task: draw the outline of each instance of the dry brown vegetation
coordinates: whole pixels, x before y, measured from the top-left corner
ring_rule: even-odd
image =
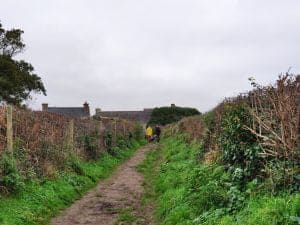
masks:
[[[164,135],[169,136],[171,136],[180,133],[184,133],[188,134],[190,139],[193,140],[202,140],[203,136],[204,138],[205,129],[206,129],[201,117],[202,116],[190,116],[192,117],[187,117],[182,119],[178,122],[176,123],[170,124],[164,127],[165,133],[164,131]]]
[[[287,74],[278,78],[275,86],[262,87],[254,83],[256,89],[248,94],[249,96],[251,104],[251,114],[253,117],[253,123],[252,127],[244,127],[257,136],[263,148],[263,152],[261,154],[264,156],[281,157],[289,159],[296,157],[300,160],[299,156],[300,118],[300,76],[295,77]]]
[[[92,155],[87,150],[87,144],[92,145],[93,149],[98,155],[107,150],[105,138],[108,133],[111,136],[112,146],[116,145],[118,137],[128,138],[130,133],[134,133],[135,123],[130,121],[117,119],[105,118],[100,120],[91,118],[83,119],[76,119],[52,113],[44,112],[38,112],[14,108],[13,113],[13,130],[14,148],[18,151],[26,153],[26,167],[31,166],[39,169],[41,173],[47,173],[48,168],[64,166],[66,159],[70,153],[68,148],[69,130],[69,126],[71,119],[74,123],[74,128],[73,141],[74,147],[71,153],[87,159]],[[0,155],[6,148],[6,107],[0,107]]]

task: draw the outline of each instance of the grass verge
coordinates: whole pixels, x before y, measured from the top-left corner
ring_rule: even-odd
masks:
[[[99,160],[91,162],[78,161],[75,163],[77,168],[79,168],[79,172],[61,172],[54,180],[47,179],[42,182],[33,182],[27,183],[22,191],[18,195],[7,197],[0,197],[0,225],[35,225],[48,224],[51,218],[57,214],[60,210],[65,208],[72,204],[75,200],[80,198],[87,190],[95,186],[98,182],[98,181],[107,177],[113,172],[116,167],[130,157],[141,144],[134,142],[131,149],[127,149],[120,151],[116,157],[114,157],[108,154],[104,154]]]

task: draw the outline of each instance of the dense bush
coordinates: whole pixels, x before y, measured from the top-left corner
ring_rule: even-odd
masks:
[[[174,106],[176,107],[165,107],[155,108],[152,113],[151,116],[151,117],[148,123],[152,125],[156,124],[163,125],[169,124],[178,121],[184,117],[192,116],[195,115],[199,115],[200,113],[197,109],[191,108],[182,107],[178,107]]]
[[[242,94],[234,98],[227,98],[210,112],[203,114],[202,119],[206,126],[206,132],[202,140],[205,152],[204,156],[212,161],[217,162],[221,159],[227,170],[231,175],[232,181],[240,185],[240,189],[244,189],[247,182],[257,178],[257,182],[261,182],[261,188],[274,193],[281,190],[298,191],[300,184],[299,174],[300,170],[300,160],[299,117],[300,109],[299,105],[300,81],[300,76],[287,74],[278,78],[275,84],[264,87],[256,83],[251,80],[254,86],[254,90],[246,94]],[[210,157],[216,152],[218,157]]]
[[[224,107],[224,111],[221,122],[221,128],[222,130],[218,138],[218,143],[220,147],[222,154],[222,158],[223,162],[227,167],[232,176],[233,181],[240,182],[244,183],[256,177],[256,175],[260,173],[260,170],[262,166],[262,159],[259,155],[261,149],[256,137],[249,131],[244,128],[245,126],[249,126],[252,122],[248,107],[240,102],[236,104],[229,104]]]
[[[265,190],[270,191],[275,194],[277,191],[284,190],[292,192],[299,192],[300,190],[300,168],[299,164],[293,161],[285,160],[278,160],[274,159],[267,162],[263,169],[263,171],[265,178],[263,183],[262,186]]]

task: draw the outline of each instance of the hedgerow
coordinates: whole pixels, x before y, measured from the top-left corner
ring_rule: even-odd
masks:
[[[147,167],[145,174],[152,174],[154,187],[152,199],[157,204],[156,217],[159,224],[180,225],[204,224],[209,225],[221,224],[228,225],[248,224],[277,225],[293,225],[300,224],[300,197],[299,193],[300,181],[300,89],[300,77],[287,74],[279,78],[274,86],[262,87],[251,80],[255,90],[235,98],[227,99],[211,111],[202,115],[200,120],[196,117],[182,120],[177,123],[167,126],[164,130],[165,139],[162,140],[161,147],[157,152],[163,156],[157,158],[161,164],[160,169],[151,171],[151,167]],[[190,126],[198,129],[185,129]]]

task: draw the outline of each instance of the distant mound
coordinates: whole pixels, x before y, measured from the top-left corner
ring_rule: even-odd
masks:
[[[196,109],[194,108],[182,107],[178,107],[173,105],[170,107],[164,107],[156,108],[153,110],[149,121],[148,124],[154,124],[165,125],[176,122],[180,120],[185,117],[197,115],[198,115],[202,114]]]

